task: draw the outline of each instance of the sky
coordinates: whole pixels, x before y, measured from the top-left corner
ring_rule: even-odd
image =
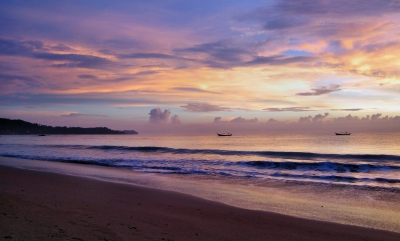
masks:
[[[31,122],[55,126],[107,127],[118,130],[135,130],[141,133],[209,133],[213,132],[258,133],[289,131],[400,131],[400,0],[263,0],[200,0],[166,0],[126,1],[76,0],[60,1],[44,0],[36,1],[10,0],[0,2],[0,117],[25,120]]]

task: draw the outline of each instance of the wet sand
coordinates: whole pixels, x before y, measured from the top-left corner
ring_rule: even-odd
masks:
[[[400,240],[400,233],[391,232],[373,229],[298,218],[269,212],[242,209],[184,194],[126,184],[115,183],[80,177],[44,172],[19,169],[11,167],[0,166],[0,239],[25,240]]]

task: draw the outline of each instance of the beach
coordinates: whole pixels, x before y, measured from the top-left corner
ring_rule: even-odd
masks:
[[[111,182],[82,177],[3,166],[0,166],[0,238],[16,240],[400,240],[400,233],[300,218],[269,212],[244,209],[180,193],[128,184]]]

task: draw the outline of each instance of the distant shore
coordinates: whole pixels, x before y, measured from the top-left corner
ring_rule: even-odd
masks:
[[[0,166],[0,211],[0,237],[18,240],[52,240],[56,238],[74,240],[234,240],[400,240],[400,233],[391,232],[373,229],[298,218],[269,212],[247,210],[179,193],[142,187],[134,185],[113,183],[87,178],[44,172],[19,169],[11,167]]]
[[[134,130],[126,130],[120,131],[116,130],[112,130],[106,127],[93,127],[87,128],[77,127],[55,126],[57,127],[43,125],[36,123],[31,123],[26,121],[20,120],[15,120],[4,118],[0,118],[0,135],[40,135],[77,134],[83,134],[87,135],[98,134],[139,134]]]

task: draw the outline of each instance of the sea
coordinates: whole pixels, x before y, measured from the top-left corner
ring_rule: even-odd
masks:
[[[209,178],[230,178],[248,180],[272,180],[286,182],[319,183],[334,185],[355,185],[367,187],[377,187],[395,189],[400,189],[400,133],[354,133],[348,136],[336,136],[333,132],[324,134],[275,134],[253,135],[236,135],[225,137],[220,137],[215,134],[203,135],[53,135],[42,136],[30,135],[4,135],[0,137],[0,156],[39,160],[46,162],[57,162],[99,166],[117,169],[122,169],[162,175],[177,175]]]
[[[315,134],[296,134],[282,133],[250,135],[236,135],[221,137],[213,133],[201,135],[162,135],[150,134],[128,135],[0,135],[0,165],[7,165],[27,169],[65,174],[147,187],[178,192],[242,208],[274,212],[303,218],[361,226],[399,232],[400,226],[400,133],[353,133],[347,136],[337,136],[333,133]]]

